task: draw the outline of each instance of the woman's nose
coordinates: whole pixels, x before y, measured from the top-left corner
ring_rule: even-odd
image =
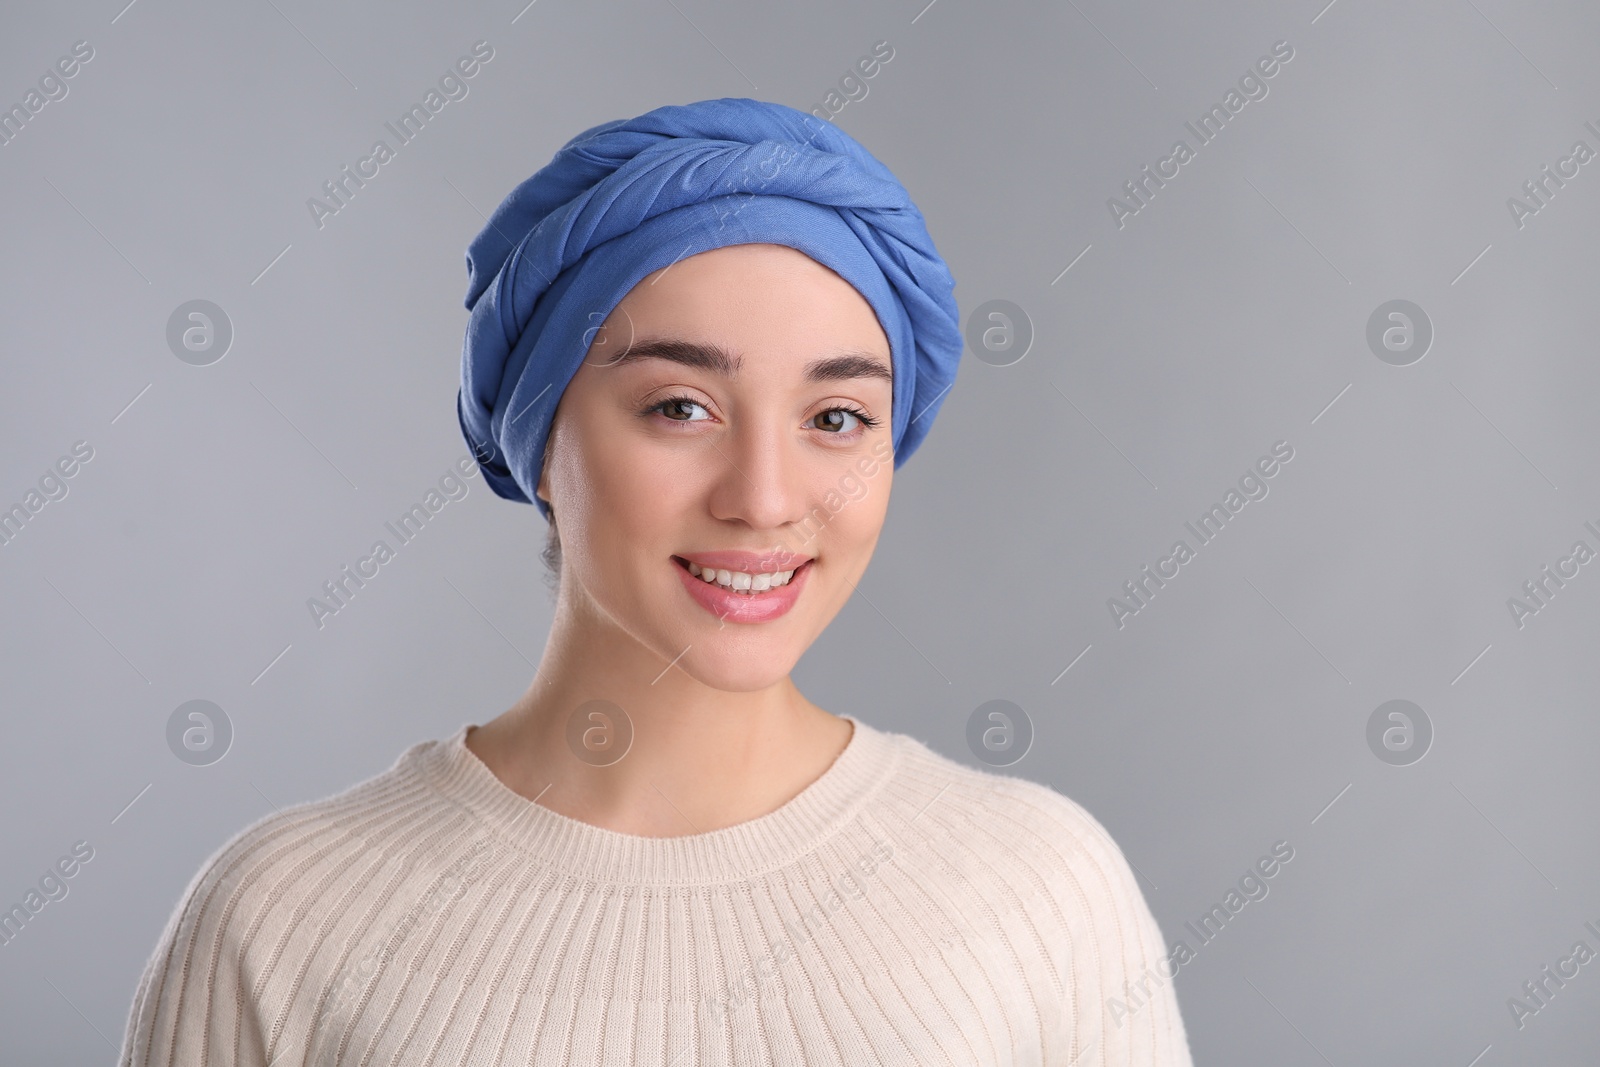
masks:
[[[713,443],[720,462],[727,465],[715,481],[710,506],[716,518],[740,521],[757,530],[778,531],[804,518],[809,503],[800,442],[774,420],[760,423],[747,422]]]

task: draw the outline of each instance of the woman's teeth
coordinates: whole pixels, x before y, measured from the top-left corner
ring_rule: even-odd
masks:
[[[753,594],[787,584],[794,574],[794,570],[754,574],[723,569],[701,568],[697,563],[689,562],[687,568],[691,574],[710,584],[714,583],[733,591]]]

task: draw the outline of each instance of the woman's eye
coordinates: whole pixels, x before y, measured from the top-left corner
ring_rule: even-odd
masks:
[[[692,409],[705,410],[704,406],[689,398],[683,397],[675,397],[663,401],[655,405],[651,410],[660,412],[665,416],[673,421],[705,421],[702,419],[692,418]],[[709,418],[709,412],[705,417]]]
[[[811,424],[814,428],[825,431],[831,436],[854,436],[862,426],[869,428],[877,426],[878,420],[861,411],[848,407],[834,407],[818,413],[812,420]],[[683,423],[709,420],[711,416],[704,404],[687,396],[674,396],[659,401],[643,411],[646,415],[658,413],[671,421]]]
[[[833,432],[848,433],[851,429],[845,420],[853,420],[858,424],[864,421],[860,415],[846,408],[832,408],[818,414],[813,421],[813,425],[820,429],[824,429]]]

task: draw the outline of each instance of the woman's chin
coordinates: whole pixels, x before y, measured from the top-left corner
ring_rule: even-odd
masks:
[[[788,677],[799,657],[775,650],[766,651],[734,643],[718,643],[714,638],[691,648],[677,664],[699,683],[713,689],[725,692],[759,692],[780,683]]]

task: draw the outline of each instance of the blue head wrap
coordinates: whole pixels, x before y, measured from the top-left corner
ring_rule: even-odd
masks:
[[[607,122],[580,133],[505,198],[467,249],[469,319],[464,341],[457,417],[490,487],[501,497],[549,509],[535,494],[549,432],[561,394],[581,365],[596,327],[644,276],[690,255],[724,246],[766,242],[792,247],[837,273],[867,299],[890,343],[893,380],[892,437],[896,469],[916,450],[953,382],[963,343],[951,273],[935,249],[922,216],[894,175],[842,129],[787,106],[742,97],[660,107],[636,118]]]

